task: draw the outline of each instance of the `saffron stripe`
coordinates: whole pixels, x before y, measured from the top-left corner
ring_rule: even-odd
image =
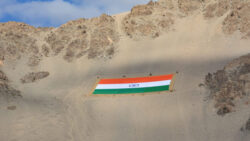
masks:
[[[136,83],[130,83],[114,84],[98,84],[96,88],[97,89],[120,89],[133,88],[137,88],[152,87],[162,86],[166,85],[170,85],[171,81],[172,80],[166,80],[162,81],[156,81],[152,82]]]
[[[141,88],[137,88],[121,89],[97,89],[92,93],[95,94],[97,95],[98,94],[124,94],[139,93],[155,92],[160,91],[165,91],[169,90],[169,85],[165,85],[167,86],[151,87]]]
[[[111,79],[101,79],[98,84],[114,84],[129,83],[136,83],[147,82],[160,81],[167,80],[171,80],[173,76],[173,74],[168,75],[154,76],[147,77],[143,77],[131,78],[127,78]]]

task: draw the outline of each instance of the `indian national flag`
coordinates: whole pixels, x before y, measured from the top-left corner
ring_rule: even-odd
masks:
[[[171,90],[173,76],[175,76],[172,74],[168,74],[170,75],[153,76],[145,77],[129,78],[109,79],[100,79],[93,92],[93,94],[97,95],[98,94],[122,94],[141,93],[151,92],[166,91]]]

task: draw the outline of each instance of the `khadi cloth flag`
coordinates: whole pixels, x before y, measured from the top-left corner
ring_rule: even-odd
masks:
[[[174,74],[170,74],[168,75],[154,76],[144,77],[128,78],[108,79],[100,79],[95,88],[93,92],[93,94],[97,95],[98,94],[125,94],[142,93],[155,92],[164,91],[168,91],[172,89],[172,86]]]

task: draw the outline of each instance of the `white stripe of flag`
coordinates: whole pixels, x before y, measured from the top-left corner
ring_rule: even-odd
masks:
[[[172,80],[163,80],[165,81],[160,81],[148,82],[136,83],[132,83],[116,84],[98,84],[96,88],[97,89],[121,89],[134,88],[138,88],[153,87],[161,86],[170,85],[171,81]]]

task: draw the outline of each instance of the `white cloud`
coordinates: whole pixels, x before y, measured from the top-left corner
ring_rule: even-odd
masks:
[[[143,4],[148,2],[150,0],[86,0],[87,4],[92,5],[94,5],[100,7],[104,7],[105,11],[111,14],[123,12],[130,10],[132,7],[138,4]]]
[[[10,5],[5,8],[5,12],[10,15],[16,16],[16,17],[22,19],[20,20],[26,21],[33,25],[42,25],[42,26],[47,24],[52,25],[58,25],[66,22],[66,21],[82,17],[86,17],[86,13],[90,13],[94,15],[96,15],[100,13],[100,11],[94,7],[82,9],[69,3],[61,1],[62,0],[54,0],[56,1],[48,2],[33,2],[20,4]]]
[[[114,14],[130,10],[134,5],[148,2],[148,0],[115,0],[117,1],[111,0],[70,0],[73,2],[68,2],[64,0],[44,1],[45,2],[39,1],[28,2],[22,3],[18,2],[15,0],[0,0],[0,21],[3,16],[9,15],[13,17],[18,20],[28,23],[35,26],[46,26],[50,25],[53,26],[57,26],[71,20],[79,18],[87,18],[97,16],[99,16],[101,13]]]

